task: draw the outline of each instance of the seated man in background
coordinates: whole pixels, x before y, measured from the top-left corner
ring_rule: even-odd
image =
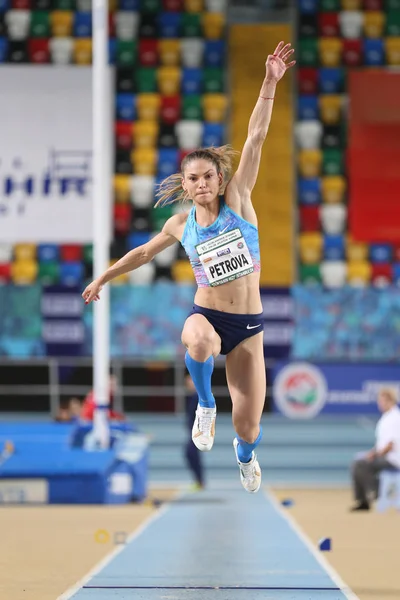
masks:
[[[114,398],[117,390],[117,379],[114,375],[110,375],[109,380],[109,407],[108,418],[114,420],[118,420],[122,421],[125,420],[125,416],[123,414],[119,413],[113,409]],[[82,406],[80,414],[80,418],[84,420],[93,420],[94,412],[96,408],[96,404],[94,396],[94,390],[91,390],[87,395],[84,400]]]
[[[376,440],[375,447],[354,461],[352,467],[352,477],[354,494],[357,504],[350,510],[355,511],[370,510],[371,492],[376,499],[378,494],[379,474],[382,470],[400,469],[400,410],[397,404],[397,398],[394,390],[386,388],[380,390],[378,397],[378,406],[382,414],[376,426],[375,434]]]

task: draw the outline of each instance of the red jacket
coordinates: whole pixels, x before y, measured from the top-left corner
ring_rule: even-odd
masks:
[[[96,408],[96,404],[94,398],[94,393],[92,389],[87,395],[84,400],[81,411],[81,418],[85,420],[93,420],[94,412]],[[110,408],[108,412],[108,418],[118,420],[125,420],[124,415],[118,412],[113,410],[112,406],[113,402],[113,397],[114,396],[110,395]]]

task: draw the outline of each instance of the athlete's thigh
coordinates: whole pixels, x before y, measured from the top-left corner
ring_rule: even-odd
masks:
[[[187,348],[192,344],[203,340],[206,343],[210,343],[212,348],[212,353],[215,358],[220,353],[221,347],[221,341],[220,337],[216,332],[214,328],[204,315],[197,313],[191,315],[186,319],[181,336],[182,342]]]
[[[265,401],[266,391],[266,378],[263,345],[263,335],[260,333],[245,340],[241,343],[228,354],[226,358],[226,373],[228,386],[233,405],[233,411],[235,418],[253,421],[258,423],[261,417]]]

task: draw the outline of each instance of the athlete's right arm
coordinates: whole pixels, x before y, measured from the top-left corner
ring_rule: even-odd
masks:
[[[182,220],[181,215],[179,214],[170,218],[165,224],[161,232],[145,244],[138,247],[130,251],[113,265],[108,268],[103,274],[89,284],[82,293],[83,298],[87,304],[94,300],[98,300],[100,292],[104,285],[116,277],[129,272],[149,262],[159,253],[176,242],[179,238],[179,226]]]

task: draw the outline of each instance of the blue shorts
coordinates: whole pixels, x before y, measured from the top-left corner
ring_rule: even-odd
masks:
[[[226,355],[230,352],[240,343],[244,340],[255,335],[264,330],[263,313],[257,314],[239,314],[227,313],[202,307],[194,304],[193,309],[189,315],[198,314],[203,314],[221,338],[221,354]]]

